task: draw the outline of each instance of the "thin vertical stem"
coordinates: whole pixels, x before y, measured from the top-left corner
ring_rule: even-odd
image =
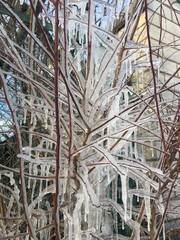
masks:
[[[161,116],[158,103],[157,91],[156,76],[153,63],[152,53],[152,49],[151,40],[149,24],[148,17],[148,10],[147,0],[145,0],[145,15],[147,31],[147,37],[149,48],[149,52],[150,64],[153,77],[154,93],[154,97],[156,108],[159,124],[161,136],[163,147],[164,149],[162,150],[166,151],[165,139],[163,129],[161,118]],[[168,162],[166,162],[166,163],[169,169],[170,168]]]
[[[60,208],[59,201],[60,185],[59,180],[60,174],[60,170],[61,150],[61,145],[60,126],[60,116],[59,97],[59,78],[58,80],[59,75],[58,56],[58,46],[59,40],[58,35],[59,15],[59,7],[58,0],[54,0],[55,14],[55,38],[54,53],[55,51],[54,58],[54,65],[55,63],[54,72],[54,83],[55,89],[54,87],[55,101],[55,108],[56,128],[57,143],[56,148],[56,167],[55,180],[56,178],[55,186],[56,186],[55,190],[54,209],[54,221],[55,225],[56,239],[59,240],[61,239],[60,230],[59,214]]]
[[[66,16],[66,0],[63,1],[64,5],[63,8],[64,6],[64,65],[65,75],[66,79],[68,77],[67,66],[67,31]]]

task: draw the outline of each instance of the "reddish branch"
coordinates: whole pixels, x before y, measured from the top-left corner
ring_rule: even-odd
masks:
[[[60,213],[60,206],[59,201],[60,201],[59,197],[60,189],[60,177],[59,179],[60,174],[60,170],[61,152],[61,147],[60,118],[59,96],[59,68],[58,51],[59,39],[58,35],[59,15],[59,7],[58,0],[54,0],[55,14],[55,38],[54,43],[55,41],[54,50],[55,54],[54,55],[54,66],[55,64],[54,71],[54,84],[55,104],[55,108],[56,128],[56,137],[57,135],[56,144],[56,162],[55,181],[55,186],[54,209],[54,221],[55,227],[56,239],[59,240],[61,239],[60,228],[60,223],[59,219]]]
[[[148,15],[148,9],[147,0],[144,1],[145,5],[145,16],[147,31],[147,37],[149,48],[149,54],[151,69],[153,77],[154,91],[154,98],[156,106],[157,116],[158,116],[159,126],[161,134],[162,143],[163,145],[164,151],[166,151],[166,147],[164,134],[163,129],[162,123],[161,116],[159,108],[158,100],[157,89],[156,76],[153,61],[152,54],[153,56],[152,51],[151,40],[149,24]],[[170,167],[167,161],[166,163],[170,171]]]

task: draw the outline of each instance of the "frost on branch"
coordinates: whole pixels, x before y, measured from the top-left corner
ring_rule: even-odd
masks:
[[[180,218],[177,197],[180,191],[179,174],[179,83],[177,65],[172,63],[177,59],[177,42],[168,40],[167,31],[169,26],[162,16],[161,32],[152,34],[154,26],[158,24],[157,15],[161,14],[166,7],[163,2],[161,11],[155,6],[159,2],[139,1],[78,1],[72,0],[59,2],[58,6],[51,1],[20,1],[12,6],[0,0],[0,6],[8,12],[1,14],[0,35],[0,77],[1,81],[0,86],[0,144],[1,150],[0,167],[1,185],[0,200],[0,236],[17,240],[21,235],[25,239],[38,239],[42,240],[59,239],[77,240],[94,239],[154,239],[169,236],[169,222]],[[28,9],[26,14],[30,20],[23,20],[18,12],[20,4],[26,3]],[[177,22],[179,12],[171,8],[174,23]],[[15,31],[9,29],[13,24]]]

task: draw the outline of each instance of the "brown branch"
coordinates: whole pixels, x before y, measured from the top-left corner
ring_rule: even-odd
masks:
[[[54,74],[54,81],[55,107],[56,129],[56,135],[57,137],[56,142],[57,140],[56,147],[56,169],[55,174],[56,172],[55,184],[55,188],[54,207],[54,220],[56,236],[57,240],[61,240],[60,227],[59,217],[60,211],[60,205],[59,201],[60,201],[59,197],[60,189],[60,184],[59,180],[60,172],[61,150],[61,139],[60,120],[60,116],[59,97],[59,60],[58,53],[59,55],[58,48],[59,40],[58,36],[58,32],[59,26],[58,28],[59,22],[59,7],[58,0],[54,0],[55,14],[55,40],[54,53],[55,51],[54,58],[54,63],[55,65],[54,69],[55,73]]]

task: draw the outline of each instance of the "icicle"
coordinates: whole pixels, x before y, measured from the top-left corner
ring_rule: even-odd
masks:
[[[111,22],[110,24],[110,19],[108,11],[109,10],[107,6],[105,7],[106,11],[106,14],[101,17],[101,28],[108,30],[110,30],[110,26]]]
[[[138,69],[135,70],[136,82],[136,91],[138,95],[139,93],[139,73]]]
[[[46,176],[49,176],[50,165],[46,165]],[[46,188],[47,190],[49,180],[47,178],[46,183]]]
[[[81,28],[79,30],[79,41],[80,45],[83,45],[83,30],[81,25],[80,24]]]
[[[159,200],[158,208],[162,216],[163,216],[165,208],[164,208],[162,196],[161,197],[160,195]]]
[[[140,240],[140,224],[138,224],[137,221],[135,225],[136,231],[136,240]]]
[[[51,17],[52,28],[53,30],[53,35],[55,35],[55,21],[54,17]],[[51,2],[50,1],[50,3],[51,3]]]
[[[84,199],[85,213],[85,218],[84,219],[86,223],[87,221],[87,217],[89,214],[89,197],[87,193],[86,189],[84,189]]]
[[[128,21],[129,7],[131,0],[126,0],[125,5],[125,29],[127,27]]]
[[[130,194],[129,196],[130,202],[130,212],[129,217],[131,218],[132,217],[132,213],[133,201],[133,195]]]
[[[54,133],[54,126],[55,120],[53,119],[51,119],[51,127],[50,136],[52,137]]]
[[[64,175],[63,173],[64,178],[63,182],[62,195],[63,195],[62,197],[64,200],[64,196],[67,191],[66,192],[67,188],[66,190],[67,185],[68,171],[68,169],[64,169]]]
[[[122,193],[122,199],[124,207],[124,220],[126,223],[127,219],[127,188],[128,190],[127,183],[127,176],[126,174],[124,175],[121,174],[121,179]]]
[[[31,221],[34,228],[36,229],[37,228],[37,224],[38,224],[37,218],[33,217],[32,220],[34,221]],[[34,240],[33,238],[32,240]]]
[[[163,220],[163,240],[167,239],[166,238],[165,228],[165,224]]]
[[[0,230],[1,236],[8,236],[6,234],[6,230],[7,226],[3,223],[3,220],[0,220]]]
[[[117,0],[117,5],[116,9],[118,18],[119,18],[119,13],[121,12],[123,5],[123,0]]]
[[[85,44],[85,48],[87,48],[88,44],[87,30],[85,29],[84,28],[84,32]],[[93,29],[92,31],[92,36],[93,34]],[[92,61],[92,60],[91,59],[91,61]]]
[[[77,65],[78,71],[81,71],[81,54],[79,50],[77,53]]]
[[[142,89],[144,89],[144,69],[142,69]]]
[[[11,212],[12,206],[13,208],[14,197],[15,196],[11,195],[9,203],[7,208],[6,217],[9,217]]]
[[[86,3],[87,5],[86,1],[82,2],[79,2],[78,5],[80,7],[81,11],[81,16],[84,16],[86,11]]]
[[[124,96],[125,108],[127,108],[129,104],[129,98],[128,94],[129,90],[127,89],[125,89],[123,90]]]
[[[54,141],[50,141],[50,149],[53,149]]]
[[[69,20],[68,24],[69,36],[69,45],[70,47],[72,43],[71,40],[75,35],[76,23],[73,19],[73,21]]]
[[[126,229],[125,228],[124,224],[124,220],[122,219],[121,218],[122,222],[122,230]]]
[[[100,221],[99,211],[97,211],[96,216],[96,223],[95,221],[96,225],[96,229],[99,229]],[[90,219],[90,218],[89,217],[89,219]]]
[[[101,176],[100,178],[101,170],[102,169],[98,166],[96,166],[97,176],[97,181],[96,192],[98,199],[100,195],[100,189],[99,186],[100,188],[99,184]]]
[[[125,155],[128,156],[128,147],[129,143],[126,143],[124,147],[125,149]]]
[[[42,16],[42,24],[44,28],[46,25],[46,19],[44,14],[40,15]]]
[[[109,212],[105,211],[103,217],[101,221],[102,222],[101,229],[103,235],[108,236],[106,235],[111,235],[113,231],[112,228],[113,223],[112,222],[112,216]]]
[[[41,165],[41,176],[45,176],[45,165]]]
[[[137,128],[135,128],[134,133],[134,153],[136,160],[138,157],[138,153],[136,141],[137,141]]]
[[[146,55],[146,58],[148,62],[149,60],[149,48],[145,48],[143,49]]]
[[[31,112],[31,117],[30,124],[33,124],[34,112]]]
[[[49,176],[50,166],[51,165],[46,165],[46,170],[45,175],[48,176]]]
[[[148,225],[148,231],[150,231],[151,216],[151,212],[150,201],[150,184],[147,182],[145,182],[145,188],[148,193],[148,194],[149,195],[144,197],[145,203],[145,207],[147,219]]]
[[[101,17],[104,16],[104,4],[101,4],[100,7],[100,13]]]
[[[48,127],[48,109],[46,108],[44,109],[45,115],[45,120],[44,118],[45,125],[45,129],[49,128]]]
[[[163,201],[162,196],[160,196],[159,201],[158,207],[159,211],[163,217],[163,215],[165,210],[164,204],[163,206]],[[163,221],[163,240],[167,239],[165,237],[165,225]]]
[[[115,224],[114,228],[115,226],[116,239],[118,240],[118,233],[119,225],[118,227],[119,223],[118,225],[118,219],[116,211],[114,214],[115,214],[115,221],[114,226]]]
[[[139,187],[139,181],[140,180],[136,179],[136,189],[140,188]],[[139,202],[139,195],[137,195],[137,202]]]
[[[20,195],[20,191],[17,186],[18,185],[14,185],[14,194],[15,194],[17,199],[19,200],[20,196],[19,193]]]
[[[51,9],[55,7],[54,6],[53,2],[49,1],[50,7]]]
[[[146,163],[145,152],[145,150],[144,145],[141,146],[142,154],[141,158],[142,162]]]
[[[32,164],[32,163],[29,163],[29,173],[31,176]],[[30,187],[31,178],[29,176],[28,181],[28,190]]]
[[[109,27],[110,31],[112,31],[114,23],[115,15],[115,8],[109,7],[108,6],[109,16],[109,22],[110,26]]]
[[[72,234],[72,223],[71,220],[68,224],[68,235],[69,239],[73,239]]]
[[[13,177],[13,172],[10,172],[9,176],[10,178],[10,185],[14,185],[15,183],[15,181]]]
[[[30,108],[33,107],[33,99],[30,95],[29,99],[30,97],[29,102],[29,106]]]
[[[78,39],[78,33],[79,27],[79,23],[75,23],[75,39]]]
[[[24,125],[26,123],[27,111],[26,107],[25,109],[24,107],[24,121],[23,119]]]
[[[49,202],[47,201],[46,200],[46,205],[49,215],[49,221],[51,224],[52,220],[52,210]]]
[[[128,60],[126,61],[125,62],[126,75],[125,75],[127,79],[128,75],[128,69],[129,71],[128,66]]]
[[[37,123],[37,118],[35,114],[34,113],[33,126],[34,127],[35,127]]]
[[[130,58],[129,60],[129,73],[131,76],[132,72],[132,63]]]
[[[29,240],[29,235],[26,235],[25,240]]]
[[[107,11],[106,9],[107,13],[107,19],[108,21],[107,30],[109,30],[110,32],[112,24],[111,13],[111,8],[108,6],[106,6]]]
[[[117,95],[113,101],[113,107],[111,107],[109,114],[109,116],[110,118],[114,116],[119,113],[119,95]]]
[[[43,165],[40,165],[41,169],[41,176],[45,176],[45,167],[47,166]],[[40,180],[40,189],[39,187],[41,193],[42,190],[42,186],[43,180]]]
[[[151,147],[152,154],[152,158],[154,158],[154,154],[153,141],[150,141],[151,145],[152,149]]]
[[[41,219],[39,217],[37,220],[37,228],[40,228],[41,226]],[[39,210],[39,205],[38,208]]]
[[[74,6],[70,9],[72,10],[72,13],[75,17],[77,13],[77,8],[78,7]]]
[[[82,194],[76,194],[77,199],[76,206],[73,212],[73,218],[74,228],[75,240],[79,240],[81,239],[77,237],[80,237],[79,232],[80,234],[81,226],[81,207],[83,203],[84,199],[84,195]]]
[[[36,184],[36,179],[34,179],[32,190],[31,201],[33,201],[33,198]],[[35,164],[33,164],[33,174],[36,176],[38,172],[37,165]]]
[[[44,107],[45,119],[48,120],[48,110],[49,109],[45,108]]]
[[[49,141],[45,141],[46,147],[46,149],[49,149],[50,143]]]
[[[110,171],[109,173],[110,169],[110,166],[108,164],[107,169],[107,185],[109,185],[111,181],[110,178]]]
[[[157,85],[159,83],[160,77],[160,67],[161,61],[158,59],[157,59],[154,65],[156,66],[157,70]]]

